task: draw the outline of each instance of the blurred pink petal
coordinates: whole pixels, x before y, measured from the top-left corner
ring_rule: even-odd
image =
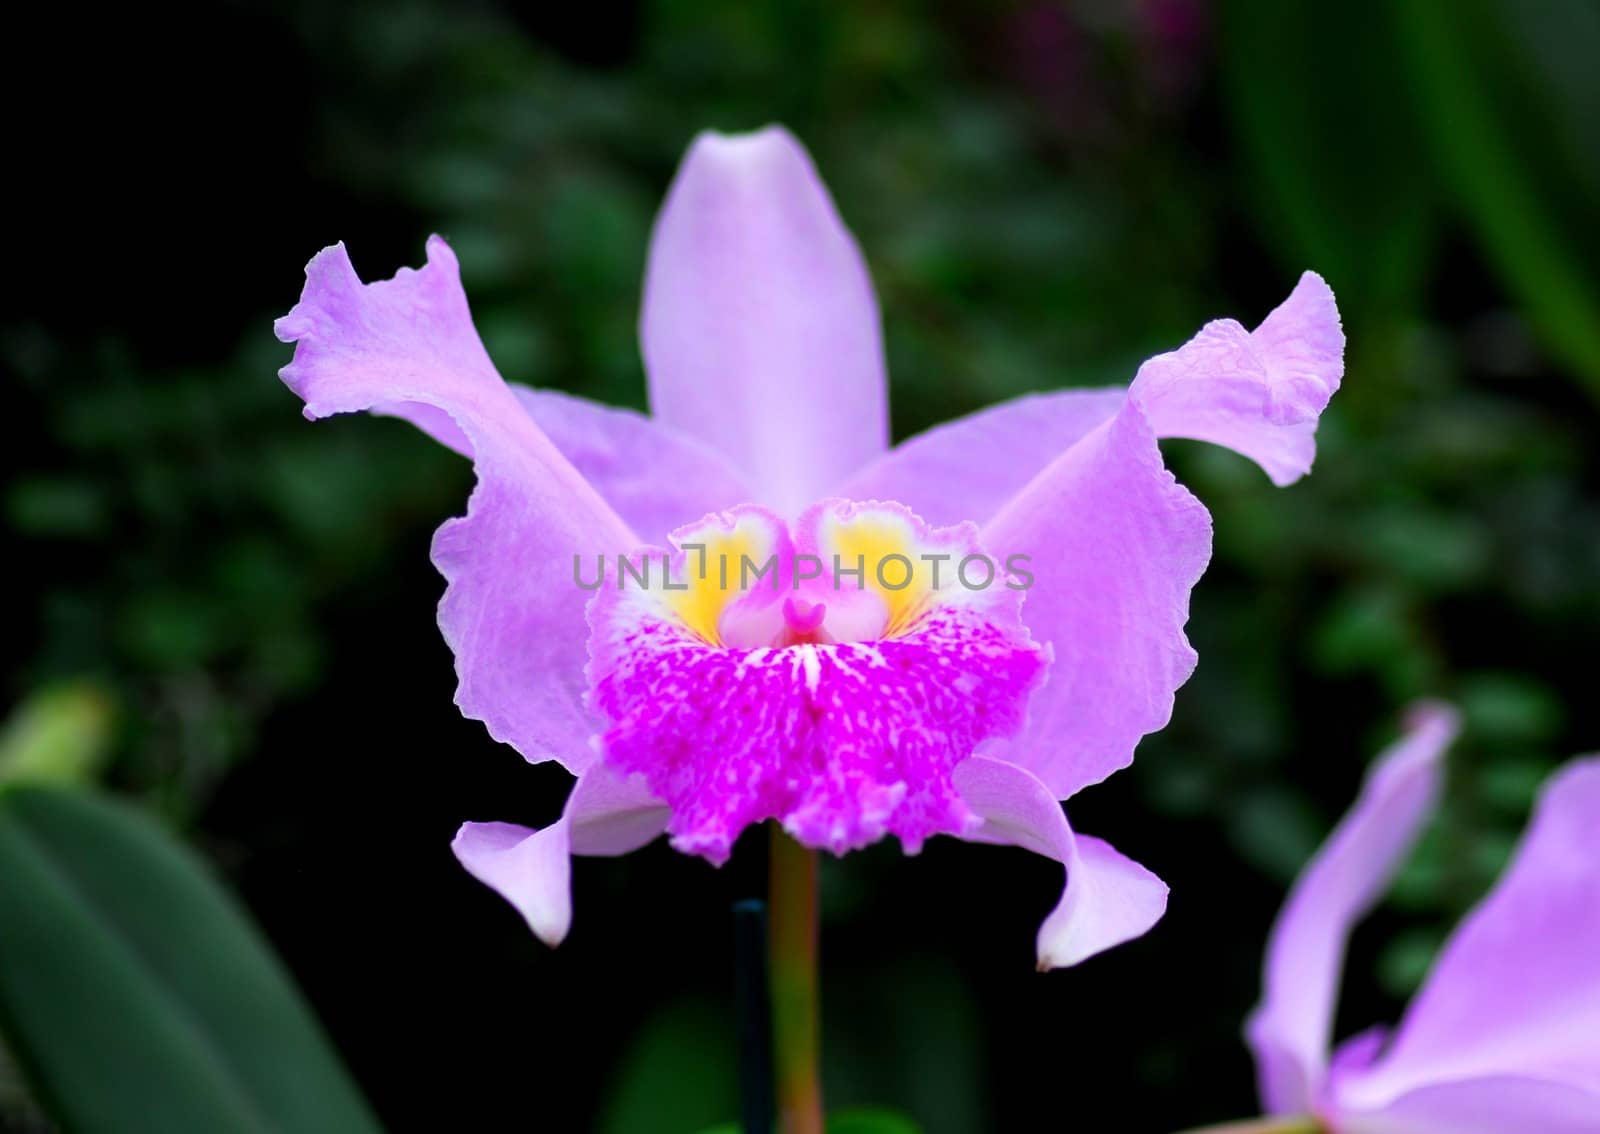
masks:
[[[1262,1000],[1247,1026],[1264,1106],[1272,1114],[1314,1114],[1339,1134],[1569,1134],[1600,1130],[1600,755],[1577,760],[1550,778],[1515,857],[1490,894],[1456,929],[1395,1032],[1370,1031],[1345,1042],[1328,1058],[1343,953],[1352,925],[1372,906],[1404,858],[1437,799],[1442,754],[1456,732],[1454,713],[1435,705],[1422,710],[1407,737],[1379,759],[1354,807],[1298,879],[1269,939]]]
[[[1427,1092],[1465,1116],[1471,1107],[1456,1102],[1467,1095],[1439,1093],[1439,1085],[1510,1079],[1528,1081],[1516,1094],[1532,1109],[1505,1108],[1501,1113],[1518,1115],[1518,1121],[1498,1128],[1539,1131],[1586,1127],[1543,1124],[1550,1113],[1585,1115],[1591,1130],[1600,1130],[1600,756],[1575,761],[1550,777],[1515,856],[1489,895],[1470,913],[1445,946],[1381,1057],[1333,1083],[1332,1104],[1339,1112],[1423,1113],[1423,1105],[1407,1094]],[[1539,1087],[1579,1090],[1587,1106],[1574,1109],[1567,1092]],[[1486,1087],[1469,1097],[1486,1100],[1497,1093]]]
[[[1338,1134],[1596,1134],[1600,1129],[1600,1108],[1595,1091],[1551,1081],[1513,1075],[1488,1075],[1478,1078],[1430,1083],[1408,1092],[1377,1111],[1340,1113],[1336,1120]]]
[[[1299,876],[1269,938],[1263,976],[1263,998],[1248,1022],[1247,1035],[1256,1059],[1261,1097],[1269,1113],[1305,1113],[1313,1108],[1327,1076],[1333,1023],[1346,943],[1353,927],[1378,900],[1432,814],[1440,790],[1442,757],[1458,731],[1455,711],[1433,703],[1414,710],[1405,736],[1377,758],[1353,807]]]

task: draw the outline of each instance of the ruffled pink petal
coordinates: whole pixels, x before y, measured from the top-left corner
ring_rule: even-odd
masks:
[[[1007,762],[984,756],[974,756],[955,769],[954,782],[963,799],[983,821],[979,828],[963,836],[970,841],[1019,846],[1062,863],[1067,869],[1062,899],[1041,926],[1037,941],[1038,966],[1042,970],[1072,966],[1098,953],[1145,934],[1165,913],[1168,889],[1160,879],[1101,840],[1074,834],[1059,801],[1041,781],[1025,770]]]
[[[560,820],[538,831],[507,823],[465,823],[452,843],[452,850],[468,872],[513,904],[538,938],[555,947],[569,932],[572,914],[570,857],[575,854],[605,856],[625,854],[646,844],[664,831],[668,812],[637,777],[625,778],[603,765],[596,765],[576,781]]]
[[[1327,1075],[1332,1027],[1345,946],[1352,927],[1374,904],[1409,851],[1437,801],[1442,757],[1458,730],[1455,712],[1439,704],[1415,707],[1406,736],[1378,757],[1354,806],[1299,876],[1269,938],[1263,974],[1263,997],[1248,1021],[1246,1035],[1256,1059],[1260,1095],[1268,1113],[1305,1113],[1318,1101]]]
[[[1174,692],[1191,673],[1197,660],[1183,633],[1190,591],[1210,559],[1211,519],[1203,506],[1166,471],[1154,436],[1141,412],[1127,407],[1056,459],[983,528],[982,543],[1005,556],[1026,555],[1034,580],[1025,602],[1025,621],[1037,639],[1051,643],[1055,659],[1046,684],[1032,700],[1028,725],[1012,745],[998,754],[1033,771],[1061,799],[1129,764],[1138,739],[1164,726],[1171,714]]]
[[[1191,438],[1226,446],[1256,461],[1276,485],[1290,484],[1308,471],[1314,458],[1316,423],[1342,378],[1344,338],[1333,294],[1318,274],[1305,272],[1292,294],[1251,333],[1231,319],[1213,321],[1180,350],[1154,357],[1142,365],[1128,394],[1141,404],[1157,436]]]
[[[1600,758],[1578,759],[1550,779],[1517,853],[1490,895],[1470,914],[1445,947],[1382,1057],[1366,1069],[1339,1079],[1333,1102],[1340,1112],[1390,1111],[1410,1093],[1439,1084],[1511,1076],[1564,1085],[1587,1092],[1589,1129],[1600,1130]],[[1499,1128],[1541,1131],[1548,1128],[1535,1124]]]
[[[474,458],[478,479],[465,517],[445,522],[433,541],[433,561],[449,583],[438,613],[441,630],[456,656],[458,707],[533,762],[554,758],[576,772],[591,762],[594,722],[583,706],[587,594],[573,584],[573,555],[632,546],[634,535],[542,433],[495,371],[472,325],[455,258],[441,238],[428,241],[428,264],[420,270],[402,269],[393,279],[363,286],[341,244],[325,249],[310,261],[301,301],[274,326],[279,339],[297,344],[293,362],[280,373],[304,402],[308,418],[361,410],[404,415],[443,431],[444,421]]]
[[[1126,388],[1063,391],[1019,397],[934,428],[907,440],[862,469],[849,480],[840,495],[855,499],[891,499],[906,504],[931,523],[944,525],[972,521],[982,524],[1055,458],[1114,415],[1128,398]]]
[[[1231,319],[1214,321],[1181,349],[1155,357],[1142,366],[1133,388],[1157,437],[1184,437],[1220,443],[1253,458],[1281,486],[1306,473],[1313,459],[1316,422],[1342,377],[1343,337],[1332,293],[1318,275],[1306,273],[1290,297],[1251,333]],[[1116,414],[1130,394],[1125,388],[1036,393],[996,405],[911,438],[856,473],[839,494],[856,499],[895,499],[937,524],[987,520],[1056,457]]]
[[[1319,280],[1308,274],[1288,301],[1247,339],[1261,374],[1244,373],[1239,359],[1196,343],[1146,365],[1119,411],[1053,460],[983,525],[982,542],[1001,556],[1027,554],[1034,577],[1024,616],[1035,638],[1052,643],[1056,658],[1048,682],[1031,705],[1029,726],[1002,755],[1032,770],[1062,799],[1129,764],[1139,738],[1167,724],[1176,690],[1190,675],[1197,659],[1184,634],[1190,591],[1206,567],[1211,551],[1211,516],[1166,470],[1157,442],[1159,436],[1205,436],[1257,457],[1280,452],[1284,429],[1306,433],[1336,382],[1338,356],[1325,350],[1341,340],[1335,311]]]
[[[843,482],[850,473],[883,451],[887,443],[887,392],[877,305],[864,262],[802,146],[779,126],[744,135],[702,134],[694,141],[677,174],[653,231],[640,330],[654,417],[722,451],[757,491],[756,499],[790,517]]]
[[[775,514],[747,506],[674,534],[678,552],[641,551],[634,561],[655,563],[657,586],[646,588],[624,580],[596,592],[592,607],[591,670],[595,704],[610,723],[602,739],[607,764],[642,775],[674,812],[669,828],[675,848],[721,863],[746,825],[776,817],[799,842],[841,854],[893,833],[913,853],[931,834],[963,832],[978,822],[951,784],[951,771],[984,740],[1015,731],[1049,657],[1030,640],[1018,617],[1020,592],[1005,588],[1002,575],[987,589],[967,590],[958,583],[960,552],[976,552],[973,527],[930,530],[902,507],[829,501],[802,515],[793,537]],[[847,579],[836,588],[831,574],[796,587],[803,573],[786,564],[767,582],[740,589],[738,561],[816,555],[822,563],[864,561],[865,579],[874,579],[877,560],[898,554],[915,563],[924,551],[946,557],[941,584],[900,587],[897,573],[885,594]],[[665,554],[681,591],[665,590],[659,564]]]

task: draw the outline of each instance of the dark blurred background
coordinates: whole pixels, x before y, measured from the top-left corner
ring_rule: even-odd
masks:
[[[1059,894],[1060,868],[1021,852],[937,842],[913,860],[886,846],[825,865],[824,968],[827,1082],[831,1101],[896,1104],[935,1134],[1056,1128],[1158,1132],[1256,1109],[1239,1024],[1255,997],[1262,939],[1288,881],[1343,808],[1409,698],[1444,694],[1467,713],[1445,812],[1385,906],[1355,939],[1341,1031],[1394,1017],[1448,928],[1494,877],[1547,769],[1599,741],[1600,417],[1600,9],[1580,1],[1285,5],[1272,0],[1081,0],[1065,3],[743,3],[704,0],[562,5],[404,1],[38,9],[10,29],[7,301],[0,332],[9,428],[0,511],[8,546],[4,690],[16,730],[51,715],[110,786],[160,817],[216,863],[281,951],[383,1118],[396,1131],[516,1124],[541,1130],[684,1134],[735,1115],[730,902],[761,889],[764,847],[751,837],[720,873],[665,848],[575,866],[576,927],[555,953],[453,862],[447,844],[462,819],[553,820],[568,780],[555,766],[531,767],[454,711],[452,661],[434,626],[430,532],[465,501],[467,466],[395,420],[306,422],[274,371],[289,358],[269,324],[295,302],[308,256],[341,238],[369,280],[417,262],[431,230],[453,241],[481,333],[506,377],[642,407],[635,324],[649,224],[693,133],[784,121],[807,143],[869,259],[885,316],[897,437],[1025,390],[1127,382],[1138,362],[1224,313],[1254,325],[1310,266],[1335,286],[1349,338],[1347,383],[1324,422],[1315,474],[1283,492],[1233,454],[1175,443],[1170,461],[1216,515],[1216,560],[1195,595],[1189,632],[1203,659],[1167,731],[1144,742],[1134,768],[1073,802],[1071,815],[1171,881],[1171,913],[1146,939],[1063,973],[1033,972],[1033,933]],[[27,1114],[21,1084],[0,1065],[0,1114]]]

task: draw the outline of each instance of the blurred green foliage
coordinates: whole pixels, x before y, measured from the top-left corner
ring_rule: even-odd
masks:
[[[920,1128],[905,1117],[890,1111],[873,1108],[843,1110],[829,1115],[826,1126],[827,1134],[921,1134]],[[736,1125],[723,1125],[707,1130],[702,1134],[741,1134]]]
[[[11,784],[0,793],[0,1021],[52,1116],[76,1134],[137,1134],[142,1131],[376,1134],[376,1123],[282,968],[234,902],[184,848],[146,817],[93,794],[52,786]]]
[[[114,708],[105,692],[90,682],[65,683],[39,691],[22,705],[0,727],[0,786],[12,781],[72,783],[93,782],[106,763],[114,718]]]
[[[884,312],[897,436],[1028,390],[1127,382],[1138,362],[1221,314],[1257,322],[1308,266],[1324,272],[1340,297],[1350,344],[1346,385],[1324,422],[1314,475],[1283,493],[1230,453],[1175,443],[1172,464],[1216,515],[1216,561],[1195,595],[1190,633],[1203,659],[1168,731],[1146,742],[1115,812],[1154,816],[1146,861],[1160,871],[1184,853],[1159,831],[1222,830],[1239,866],[1276,895],[1342,810],[1405,700],[1439,694],[1461,703],[1467,721],[1444,814],[1397,888],[1383,941],[1357,947],[1383,981],[1362,1009],[1412,988],[1445,931],[1496,873],[1543,774],[1600,735],[1592,644],[1600,634],[1600,194],[1600,21],[1588,5],[1477,0],[1461,3],[1286,5],[1267,0],[815,5],[660,0],[560,22],[531,7],[403,2],[289,6],[252,18],[313,92],[298,112],[290,201],[259,191],[207,265],[221,327],[132,317],[110,302],[83,331],[77,293],[36,317],[6,318],[0,349],[35,435],[10,454],[0,516],[22,547],[25,617],[6,676],[12,702],[54,682],[86,679],[119,707],[109,779],[181,825],[203,814],[224,776],[256,759],[272,716],[298,706],[339,714],[340,691],[323,687],[335,612],[360,607],[395,556],[422,557],[429,529],[465,499],[466,468],[398,423],[333,421],[309,430],[271,373],[288,358],[268,327],[295,300],[299,263],[342,236],[368,279],[418,261],[426,232],[441,231],[458,251],[478,327],[506,377],[642,407],[635,319],[650,222],[677,158],[697,130],[787,122],[808,144],[869,260]],[[862,1048],[885,1069],[850,1097],[924,1100],[914,1114],[931,1132],[965,1130],[989,1097],[977,1083],[982,1008],[962,999],[960,975],[931,960],[914,974],[843,975],[843,1000],[880,978],[884,1017],[932,1004],[935,1056]],[[671,1065],[634,1053],[607,1104],[606,1130],[638,1130]],[[835,926],[870,914],[877,858],[831,876]],[[1140,1069],[1155,1079],[1182,1071],[1176,1037],[1152,1035]],[[265,137],[238,156],[240,190],[282,163]],[[1246,980],[1265,923],[1258,916],[1228,946]],[[685,1045],[670,1023],[640,1025],[639,1051]],[[1205,1033],[1229,1043],[1247,1003]],[[439,696],[448,700],[448,662],[429,657]],[[1179,906],[1163,931],[1186,933]],[[719,1115],[685,1102],[695,1123]]]

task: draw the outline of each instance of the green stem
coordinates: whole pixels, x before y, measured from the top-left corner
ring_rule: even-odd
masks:
[[[769,922],[771,994],[777,1100],[782,1134],[823,1134],[824,1128],[819,1067],[819,1041],[817,855],[794,841],[774,823],[769,856]]]
[[[1191,1129],[1180,1134],[1325,1134],[1325,1129],[1319,1121],[1309,1116],[1278,1116],[1231,1122]]]

